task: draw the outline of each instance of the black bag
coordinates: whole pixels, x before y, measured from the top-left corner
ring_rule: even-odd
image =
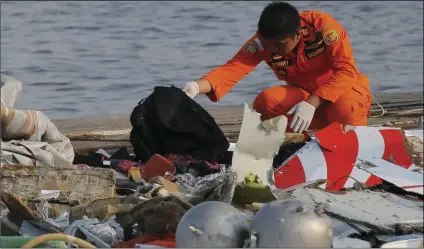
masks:
[[[211,162],[218,162],[222,158],[229,147],[229,142],[211,115],[196,102],[185,94],[182,90],[173,86],[169,87],[158,86],[154,88],[153,93],[146,98],[140,101],[131,114],[130,121],[133,127],[130,136],[130,141],[133,146],[134,152],[138,160],[143,162],[147,162],[153,154],[165,155],[168,153],[174,153],[178,155],[190,155],[193,159],[204,160]]]

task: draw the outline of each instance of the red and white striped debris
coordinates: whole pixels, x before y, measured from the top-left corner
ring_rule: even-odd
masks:
[[[345,127],[338,123],[334,123],[315,134],[315,139],[308,143],[282,164],[274,173],[274,183],[276,188],[284,189],[307,182],[323,179],[327,180],[324,187],[328,190],[336,191],[346,188],[353,187],[355,180],[370,186],[382,183],[382,179],[406,190],[422,194],[424,182],[423,175],[411,170],[416,168],[404,147],[404,133],[400,129],[383,127],[349,126]]]

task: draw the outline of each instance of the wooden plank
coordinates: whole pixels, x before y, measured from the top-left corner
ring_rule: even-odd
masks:
[[[113,118],[114,122],[108,123],[107,121],[113,119],[110,117],[100,117],[96,118],[85,118],[78,122],[71,120],[66,121],[73,124],[71,125],[63,126],[61,122],[55,121],[61,131],[73,140],[82,140],[80,141],[97,140],[126,141],[129,139],[129,134],[131,129],[131,125],[126,119],[118,117]],[[391,125],[412,127],[417,124],[419,119],[423,114],[423,109],[395,110],[386,110],[387,112],[383,117],[377,117],[381,114],[375,110],[371,114],[377,116],[369,118],[368,125],[384,125],[389,126]],[[217,118],[217,123],[226,135],[231,136],[239,133],[242,120],[242,110],[241,108],[234,112],[234,115],[223,121],[221,117]],[[115,127],[112,123],[118,124]]]
[[[132,127],[129,120],[129,115],[111,115],[109,116],[101,116],[53,120],[59,130],[69,137],[76,151],[84,151],[95,150],[99,148],[108,149],[116,149],[122,146],[126,147],[130,147],[129,138],[129,134]],[[373,103],[371,111],[371,118],[369,118],[368,125],[381,125],[408,128],[412,128],[416,127],[419,119],[423,114],[423,96],[419,93],[378,93],[374,97],[384,109],[387,112],[382,116],[383,111],[377,103]],[[234,106],[211,108],[205,108],[215,119],[217,123],[231,142],[236,142],[240,129],[242,120],[243,106]]]
[[[127,140],[128,141],[105,141],[99,140],[101,141],[92,140],[86,141],[72,140],[71,143],[73,146],[75,152],[80,153],[85,153],[91,151],[96,151],[101,148],[105,150],[106,151],[114,151],[122,147],[128,148],[132,148],[132,147],[131,143]]]
[[[90,133],[97,132],[106,136],[112,136],[117,135],[118,131],[131,129],[131,125],[129,119],[129,115],[111,115],[109,116],[99,116],[78,118],[53,120],[61,132],[68,134],[74,134],[92,132]],[[411,112],[413,117],[418,117],[423,115],[423,97],[421,93],[380,93],[375,95],[375,97],[378,101],[388,112],[387,116],[404,116],[408,113],[401,113],[404,112]],[[242,123],[243,105],[238,106],[234,106],[211,108],[205,108],[215,119],[218,124],[222,127],[229,125],[236,125]],[[378,105],[374,103],[371,110],[373,115],[377,115],[383,112]],[[375,122],[371,117],[370,122]]]
[[[82,170],[78,169],[66,169],[51,167],[13,165],[9,165],[2,168],[0,172],[0,188],[4,191],[16,194],[21,197],[31,201],[40,200],[41,190],[60,190],[60,194],[55,200],[61,202],[72,202],[76,204],[84,204],[100,198],[106,198],[115,196],[115,175],[114,171],[110,169],[94,168],[86,169]]]
[[[423,102],[423,97],[422,92],[402,92],[386,93],[378,92],[380,93],[375,93],[373,94],[374,100],[378,101],[380,104],[393,103],[401,103],[405,102],[418,101]]]
[[[116,141],[123,140],[128,140],[129,134],[132,127],[128,120],[123,117],[115,116],[110,117],[89,117],[78,120],[67,120],[53,121],[58,127],[58,129],[73,140],[112,140]],[[377,111],[372,111],[371,114],[377,116],[369,118],[368,125],[387,125],[391,123],[395,125],[412,124],[417,124],[420,117],[423,116],[423,109],[398,109],[394,110],[386,109],[387,112],[384,116],[378,117],[382,113]],[[225,134],[231,135],[239,132],[242,119],[242,108],[240,108],[236,111],[234,111],[234,115],[230,117],[220,117],[216,118],[218,124]],[[112,119],[115,122],[107,122]]]

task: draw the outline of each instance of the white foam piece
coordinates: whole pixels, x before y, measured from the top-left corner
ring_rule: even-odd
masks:
[[[236,143],[230,143],[230,145],[227,151],[234,151],[236,146]]]
[[[259,178],[265,185],[274,186],[273,181],[273,169],[272,164],[274,156],[277,153],[285,138],[285,133],[287,125],[287,118],[283,116],[278,117],[276,124],[269,128],[264,128],[260,119],[260,114],[255,111],[249,106],[245,104],[243,119],[239,136],[237,143],[235,146],[232,161],[232,168],[237,174],[237,181],[239,182],[243,180],[250,172],[258,176]]]

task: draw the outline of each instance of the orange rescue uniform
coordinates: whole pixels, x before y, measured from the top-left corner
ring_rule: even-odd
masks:
[[[293,106],[302,101],[312,94],[317,95],[329,102],[317,108],[313,120],[309,129],[321,129],[334,122],[350,125],[362,126],[366,124],[372,100],[368,77],[360,73],[355,64],[352,48],[346,30],[331,15],[318,11],[300,12],[301,22],[301,30],[302,36],[296,50],[289,55],[283,56],[270,50],[266,40],[262,38],[258,32],[246,42],[233,58],[223,65],[211,71],[202,77],[211,83],[212,91],[206,95],[214,102],[219,101],[229,90],[249,73],[255,69],[258,64],[264,61],[271,67],[278,79],[285,81],[287,85],[280,85],[266,89],[259,94],[254,101],[253,106],[256,111],[260,113],[263,120],[286,114]]]

